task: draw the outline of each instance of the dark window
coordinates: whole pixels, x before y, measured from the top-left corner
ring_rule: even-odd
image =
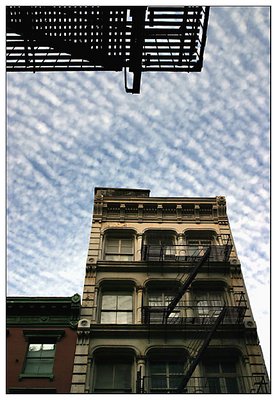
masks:
[[[229,359],[216,360],[211,358],[210,360],[206,360],[204,364],[205,372],[207,379],[209,389],[209,393],[222,393],[231,394],[240,393],[240,391],[237,376],[237,369],[235,360]]]
[[[175,259],[176,248],[175,244],[174,237],[171,232],[161,232],[148,232],[145,237],[144,245],[144,258],[150,261],[155,261],[168,260]]]
[[[95,376],[94,387],[93,392],[98,393],[128,393],[132,392],[131,378],[132,376],[132,361],[128,359],[124,360],[119,354],[117,360],[111,359],[98,360],[96,361],[95,370]]]
[[[184,372],[184,362],[169,360],[171,361],[156,361],[154,360],[149,362],[150,386],[150,393],[166,393],[175,392],[178,388],[182,380]]]

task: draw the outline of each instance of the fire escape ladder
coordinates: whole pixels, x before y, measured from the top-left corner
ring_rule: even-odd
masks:
[[[207,335],[201,345],[199,347],[199,339],[196,339],[194,346],[192,350],[194,351],[198,349],[195,356],[191,356],[186,366],[186,371],[182,380],[177,390],[177,393],[183,393],[189,380],[193,373],[196,367],[201,360],[205,351],[207,348],[214,334],[219,326],[223,321],[227,311],[227,307],[224,305],[221,311],[212,325],[210,330],[208,330]]]
[[[144,40],[145,20],[145,16],[147,7],[133,7],[131,9],[133,21],[131,35],[130,55],[129,68],[130,72],[133,72],[133,84],[131,88],[128,87],[127,82],[127,71],[125,66],[125,88],[126,92],[134,94],[140,93],[140,85],[142,69],[142,60]]]
[[[182,285],[178,291],[176,295],[171,301],[167,307],[165,314],[165,321],[163,322],[167,323],[168,318],[186,291],[196,276],[198,272],[201,267],[209,258],[211,250],[211,246],[209,246],[206,250],[204,254],[194,267],[190,274]]]

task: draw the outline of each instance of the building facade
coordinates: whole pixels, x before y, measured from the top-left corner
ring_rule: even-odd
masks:
[[[81,298],[77,293],[71,297],[7,297],[7,366],[6,370],[7,386],[7,393],[23,394],[70,393],[74,358],[77,335],[76,330],[80,312]]]
[[[222,196],[210,198],[174,198],[150,197],[150,191],[134,189],[95,188],[94,209],[86,267],[86,272],[72,380],[71,393],[270,393],[269,382],[255,324],[245,286],[226,211],[226,199]]]

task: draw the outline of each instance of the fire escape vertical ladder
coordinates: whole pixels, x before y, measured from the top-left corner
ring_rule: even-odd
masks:
[[[210,245],[206,250],[204,254],[201,258],[197,263],[194,268],[181,287],[176,295],[171,301],[167,307],[165,315],[165,323],[167,322],[168,318],[190,285],[196,276],[200,268],[209,258],[211,250],[211,249]]]
[[[212,338],[215,332],[219,326],[223,321],[227,311],[227,307],[223,305],[223,307],[207,334],[199,348],[196,355],[189,360],[186,367],[186,371],[179,386],[177,390],[177,393],[182,393],[186,387],[186,386],[196,367],[200,361]],[[199,345],[199,341],[197,339],[195,342],[196,349]]]
[[[131,40],[130,59],[129,66],[130,72],[133,72],[133,84],[130,89],[127,85],[127,77],[126,66],[125,69],[125,88],[126,92],[136,94],[140,93],[140,85],[142,69],[142,60],[144,39],[145,21],[145,15],[147,7],[135,7],[131,8],[133,20],[131,35]]]

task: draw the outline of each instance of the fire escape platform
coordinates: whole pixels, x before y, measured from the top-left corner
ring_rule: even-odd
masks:
[[[6,11],[6,24],[7,28],[6,43],[6,72],[30,72],[52,71],[118,71],[125,70],[125,88],[127,92],[139,93],[141,73],[146,71],[191,72],[199,72],[202,68],[209,12],[209,7],[191,6],[182,7],[110,6],[7,6]],[[133,86],[128,88],[127,70],[133,74]]]

